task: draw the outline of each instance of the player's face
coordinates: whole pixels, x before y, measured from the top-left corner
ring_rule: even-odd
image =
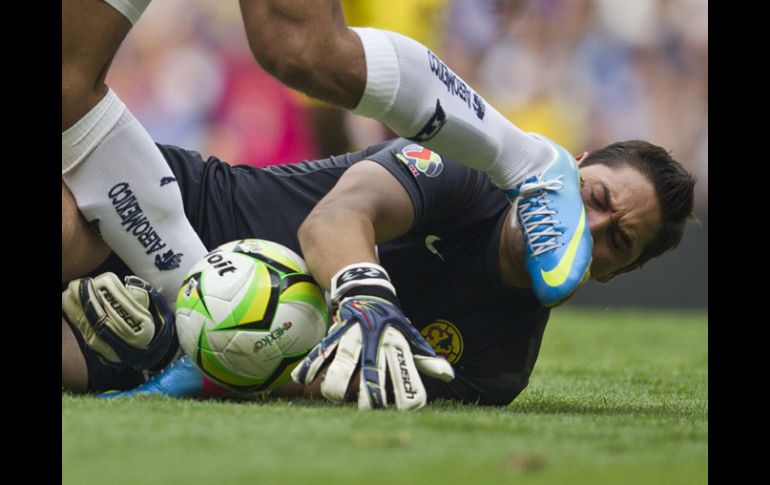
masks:
[[[658,232],[661,226],[660,208],[653,185],[640,171],[628,164],[622,164],[613,168],[601,163],[580,168],[585,183],[581,191],[593,240],[593,259],[591,267],[592,277],[601,282],[608,281],[618,274],[636,269],[633,264],[641,254],[645,246]]]

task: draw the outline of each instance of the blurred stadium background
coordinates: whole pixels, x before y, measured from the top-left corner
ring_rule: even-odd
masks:
[[[697,177],[697,223],[691,225],[679,250],[648,264],[643,271],[618,278],[609,285],[589,284],[569,305],[706,308],[708,293],[708,83],[708,6],[706,0],[360,0],[343,0],[348,23],[397,30],[429,46],[517,126],[552,137],[575,154],[621,140],[646,139],[666,148]],[[153,2],[124,42],[112,66],[108,81],[157,141],[177,145],[236,164],[265,165],[312,159],[364,147],[393,136],[378,123],[320,104],[284,87],[259,68],[248,48],[237,1],[167,0]]]

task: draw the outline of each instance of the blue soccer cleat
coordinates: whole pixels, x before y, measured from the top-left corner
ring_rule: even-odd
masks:
[[[133,389],[126,391],[108,391],[96,397],[101,398],[128,397],[139,395],[162,395],[179,398],[192,397],[200,397],[204,395],[204,378],[201,372],[186,355],[170,364],[143,384]]]
[[[530,177],[513,189],[507,190],[506,194],[514,203],[515,218],[514,225],[519,224],[523,234],[526,248],[526,266],[535,293],[540,302],[547,307],[554,307],[564,302],[576,291],[579,286],[590,278],[590,266],[592,259],[592,240],[586,214],[580,193],[581,185],[580,176],[575,158],[559,145],[543,136],[535,135],[550,145],[555,156],[554,160],[541,175]]]

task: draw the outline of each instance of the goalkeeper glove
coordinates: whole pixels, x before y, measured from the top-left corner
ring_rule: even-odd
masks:
[[[105,273],[94,278],[83,278],[71,281],[62,294],[62,315],[74,329],[80,332],[85,343],[97,353],[105,364],[115,367],[128,367],[138,371],[149,370],[158,370],[169,361],[172,356],[168,355],[176,338],[173,315],[162,296],[149,284],[136,276],[127,276],[123,284],[114,273]]]
[[[337,307],[335,321],[328,334],[292,373],[293,381],[309,386],[326,363],[330,364],[321,386],[321,393],[331,401],[340,402],[345,399],[351,378],[360,364],[360,378],[358,398],[358,409],[384,408],[392,401],[398,409],[406,410],[419,409],[427,403],[427,393],[418,372],[447,381],[454,378],[453,368],[446,360],[438,356],[402,312],[395,295],[395,290],[383,268],[367,262],[344,267],[332,280],[332,303]],[[392,386],[392,399],[387,395],[388,377]]]

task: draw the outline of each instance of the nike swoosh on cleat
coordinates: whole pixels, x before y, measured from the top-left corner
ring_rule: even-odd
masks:
[[[583,209],[579,222],[578,227],[571,240],[564,255],[556,267],[548,271],[541,270],[541,275],[545,283],[552,287],[557,287],[563,284],[569,276],[580,242],[585,225],[585,212]]]

